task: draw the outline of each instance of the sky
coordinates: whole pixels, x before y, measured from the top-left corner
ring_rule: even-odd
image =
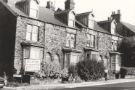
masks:
[[[127,22],[131,24],[135,25],[135,0],[74,0],[75,4],[75,13],[81,13],[90,11],[94,11],[93,12],[95,16],[95,20],[98,21],[108,20],[106,19],[111,15],[112,11],[115,11],[117,14],[117,10],[120,10],[121,12],[121,21]],[[64,9],[65,5],[64,7],[65,0],[50,0],[53,1],[55,4],[56,9],[59,8]],[[40,5],[42,6],[46,6],[46,2],[49,0],[40,0]]]

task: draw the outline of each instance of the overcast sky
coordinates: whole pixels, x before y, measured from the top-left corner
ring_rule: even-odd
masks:
[[[74,0],[75,4],[75,9],[76,13],[80,13],[89,11],[93,10],[93,12],[95,15],[95,20],[98,21],[106,20],[108,16],[109,17],[111,15],[112,11],[116,11],[117,13],[117,10],[121,10],[122,20],[122,21],[130,23],[135,25],[135,0]],[[64,9],[64,6],[65,0],[50,0],[53,1],[55,3],[55,7],[58,8],[58,7]],[[46,6],[46,1],[49,1],[47,0],[40,0],[41,2],[39,3],[43,6]]]

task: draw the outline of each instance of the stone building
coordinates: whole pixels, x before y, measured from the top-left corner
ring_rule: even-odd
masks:
[[[76,14],[74,10],[74,6],[75,4],[73,0],[67,0],[65,3],[65,10],[57,9],[56,12],[52,2],[48,1],[46,7],[41,7],[38,0],[4,0],[0,2],[0,70],[1,76],[5,71],[9,75],[14,73],[9,73],[14,69],[16,69],[16,74],[20,74],[22,71],[27,72],[35,72],[41,70],[41,62],[45,61],[50,62],[55,62],[59,64],[63,68],[67,68],[70,64],[75,64],[81,60],[87,60],[85,59],[96,60],[103,60],[105,65],[107,69],[112,70],[116,70],[116,67],[120,67],[120,53],[117,49],[117,47],[120,42],[125,35],[122,31],[123,30],[122,24],[120,25],[122,28],[117,30],[116,27],[117,22],[117,18],[113,12],[112,18],[108,20],[110,21],[95,22],[93,12],[88,12]],[[134,35],[134,32],[125,26],[126,30],[128,30],[124,32],[129,32],[127,36],[130,35]]]

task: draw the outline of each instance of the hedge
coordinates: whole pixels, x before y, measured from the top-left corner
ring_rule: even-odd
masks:
[[[96,80],[102,78],[104,75],[104,66],[102,62],[99,62],[95,60],[85,60],[83,61],[79,61],[81,62],[77,63],[77,72],[81,79],[86,81],[91,80]]]
[[[135,75],[135,67],[121,67],[120,73],[122,74],[129,75]]]

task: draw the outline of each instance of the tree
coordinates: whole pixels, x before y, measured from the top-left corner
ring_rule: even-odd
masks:
[[[123,39],[120,45],[119,50],[123,53],[122,56],[122,65],[128,67],[135,67],[135,36],[131,36],[133,37],[127,37]]]

